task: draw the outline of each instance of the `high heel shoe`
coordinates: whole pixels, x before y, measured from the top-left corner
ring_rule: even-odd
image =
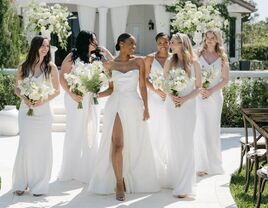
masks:
[[[124,190],[125,192],[125,185],[123,180],[121,183],[119,182],[116,183],[116,200],[121,201],[125,201],[125,195]]]
[[[24,193],[24,191],[17,190],[16,192],[15,190],[16,195],[19,196],[23,195]]]

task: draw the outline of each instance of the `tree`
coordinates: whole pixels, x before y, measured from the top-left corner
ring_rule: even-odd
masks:
[[[19,63],[20,59],[20,55],[27,49],[26,44],[26,42],[20,22],[20,18],[19,17],[16,13],[16,11],[15,7],[11,4],[10,0],[1,0],[0,3],[0,59],[0,68],[9,67],[16,67]]]

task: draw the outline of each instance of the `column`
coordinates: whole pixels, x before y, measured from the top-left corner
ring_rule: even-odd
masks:
[[[128,17],[129,6],[122,6],[124,7],[119,7],[111,8],[111,18],[113,34],[114,44],[115,45],[117,41],[117,39],[120,34],[125,32],[126,30],[127,19]]]
[[[94,31],[95,24],[96,8],[89,7],[80,5],[77,6],[79,22],[80,30]]]
[[[107,26],[107,16],[108,8],[104,7],[100,7],[102,8],[98,8],[99,14],[99,38],[98,36],[99,41],[99,45],[102,46],[106,47],[106,42]]]
[[[241,18],[241,14],[237,14],[236,17],[236,31],[235,36],[236,42],[235,46],[236,44],[236,48],[235,57],[237,61],[241,56],[241,33],[242,25]]]
[[[154,11],[155,19],[156,29],[157,35],[159,32],[163,32],[169,35],[170,31],[170,19],[169,14],[166,10],[165,6],[161,5],[154,5]]]

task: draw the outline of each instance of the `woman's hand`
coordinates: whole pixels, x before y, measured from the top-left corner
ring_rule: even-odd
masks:
[[[186,97],[175,96],[171,95],[172,100],[176,107],[177,106],[181,106],[187,101]]]
[[[155,92],[158,96],[159,94],[159,98],[160,96],[162,100],[165,101],[167,94],[166,96],[166,92],[165,94],[162,90],[159,89],[156,89]]]
[[[82,102],[83,98],[82,96],[79,96],[71,92],[69,92],[70,97],[75,101],[78,102],[76,103]]]
[[[32,104],[32,108],[35,108],[44,104],[45,102],[41,100],[38,101],[34,104]]]
[[[205,99],[212,95],[212,92],[208,89],[202,88],[200,92],[201,95],[203,99]]]
[[[28,98],[24,97],[23,100],[26,105],[30,108],[32,108],[33,105]]]
[[[149,119],[150,117],[149,113],[148,108],[146,108],[144,109],[143,120],[145,121]]]

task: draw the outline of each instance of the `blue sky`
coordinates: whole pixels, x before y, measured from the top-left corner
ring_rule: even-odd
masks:
[[[255,0],[253,1],[257,3],[257,6],[256,6],[258,10],[257,13],[260,15],[257,20],[259,21],[264,20],[268,17],[268,1],[266,0]]]

